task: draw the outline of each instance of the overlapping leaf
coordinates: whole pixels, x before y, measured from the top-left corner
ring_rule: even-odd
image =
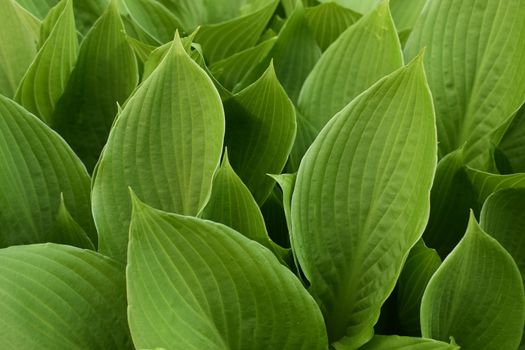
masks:
[[[0,249],[0,311],[2,315],[0,319],[0,348],[5,349],[29,350],[34,349],[50,350],[65,349],[85,350],[112,349],[132,349],[126,318],[126,305],[125,282],[121,266],[108,258],[94,252],[62,245],[50,244],[37,244]]]
[[[505,175],[490,173],[467,167],[466,170],[468,176],[476,192],[479,207],[481,207],[487,198],[493,193],[498,191],[498,190],[510,188],[525,188],[525,174],[521,173]]]
[[[138,79],[138,70],[135,55],[127,40],[119,14],[116,0],[113,0],[109,6],[87,35],[81,45],[78,61],[73,71],[64,95],[57,105],[51,124],[69,143],[90,170],[93,168],[106,141],[110,129],[117,111],[117,103],[121,104],[125,101],[136,86]]]
[[[516,172],[525,173],[525,107],[522,107],[513,118],[498,144],[497,149],[505,157],[505,161],[508,166],[510,172]]]
[[[400,67],[403,62],[400,44],[388,7],[388,2],[384,2],[369,14],[363,17],[354,25],[349,28],[325,51],[302,87],[298,103],[299,110],[309,125],[319,132],[332,116],[358,95],[382,77]],[[307,149],[303,149],[298,153],[303,153]]]
[[[436,160],[436,140],[432,102],[424,74],[422,56],[407,66],[392,73],[367,90],[330,120],[308,151],[300,166],[292,200],[292,233],[293,245],[301,266],[310,283],[310,291],[317,299],[323,311],[331,341],[336,341],[335,346],[360,347],[372,337],[374,324],[378,318],[381,305],[393,289],[403,263],[410,249],[421,236],[428,216],[430,191]]]
[[[70,75],[77,58],[78,42],[74,19],[72,0],[62,0],[57,6],[53,8],[42,25],[42,32],[49,27],[49,34],[41,38],[42,45],[36,57],[25,74],[16,94],[16,100],[29,111],[33,113],[47,123],[52,125],[52,119],[56,104],[64,92]]]
[[[39,21],[21,7],[13,0],[0,0],[0,94],[10,97],[14,96],[18,85],[37,52],[37,45],[39,37],[39,29],[40,25]]]
[[[421,311],[421,326],[423,336],[447,342],[451,336],[464,350],[487,350],[516,349],[520,343],[525,321],[525,298],[522,280],[518,269],[509,253],[493,238],[489,236],[478,226],[475,217],[471,215],[466,234],[458,245],[442,264],[430,281],[423,297]]]
[[[341,6],[334,2],[328,2],[312,7],[306,8],[305,12],[305,16],[309,26],[315,37],[320,47],[324,52],[339,36],[343,32],[360,18],[359,14]]]
[[[100,237],[100,251],[125,262],[131,206],[128,193],[129,185],[147,202],[167,211],[190,215],[197,215],[205,205],[209,197],[214,173],[219,164],[224,136],[224,114],[220,98],[210,79],[203,70],[196,65],[186,53],[178,36],[163,61],[127,102],[115,123],[98,166],[93,188],[93,210]]]
[[[51,241],[62,193],[64,197],[64,201],[72,216],[89,235],[93,242],[97,242],[90,211],[90,180],[85,168],[64,140],[37,118],[9,99],[0,96],[0,170],[0,208],[0,247],[21,244],[46,242]]]
[[[401,329],[408,334],[415,336],[420,335],[420,312],[421,300],[429,280],[441,264],[441,259],[435,250],[428,248],[421,239],[411,250],[405,263],[402,271],[398,279],[396,299],[397,303],[397,314]]]
[[[216,174],[214,179],[210,198],[202,214],[203,218],[227,225],[242,234],[266,247],[272,251],[278,256],[284,254],[284,250],[276,245],[269,239],[264,220],[257,203],[248,189],[234,171],[229,162],[227,153],[225,153],[222,163]]]
[[[201,45],[207,62],[213,63],[232,55],[238,52],[254,46],[267,25],[274,11],[278,4],[278,0],[267,0],[259,2],[265,6],[262,6],[253,12],[231,20],[222,23],[205,25],[199,28],[195,41]]]
[[[136,348],[151,348],[157,346],[176,349],[222,349],[226,350],[263,349],[304,350],[326,349],[327,341],[322,316],[315,302],[289,270],[280,264],[270,251],[226,226],[190,217],[166,213],[153,209],[133,199],[133,216],[130,230],[129,259],[127,269],[127,280],[129,311],[129,323]]]
[[[483,230],[498,240],[499,243],[510,253],[517,265],[525,282],[525,188],[519,189],[508,189],[496,192],[487,198],[481,212],[480,225]]]
[[[227,146],[231,163],[236,172],[250,190],[258,203],[262,204],[271,192],[275,181],[266,174],[279,174],[284,167],[295,138],[296,128],[295,111],[292,103],[277,79],[272,64],[260,78],[260,79],[225,102],[227,125],[225,142]]]
[[[446,257],[453,249],[463,236],[468,223],[468,215],[470,208],[478,213],[480,205],[478,205],[476,189],[473,186],[467,174],[464,162],[463,148],[460,148],[441,159],[438,164],[431,193],[431,208],[429,220],[423,236],[426,243],[432,248],[436,249],[439,254],[442,258]]]
[[[406,45],[405,54],[409,58],[417,54],[421,48],[426,47],[428,58],[425,63],[436,109],[440,155],[444,156],[465,144],[465,158],[468,164],[486,171],[488,150],[490,146],[490,133],[515,111],[525,100],[525,36],[525,6],[521,0],[468,0],[462,1],[444,0],[429,2],[412,32]]]
[[[430,339],[395,336],[383,336],[379,335],[374,337],[371,341],[359,349],[362,350],[459,350],[460,346],[448,344],[444,342],[437,341]]]

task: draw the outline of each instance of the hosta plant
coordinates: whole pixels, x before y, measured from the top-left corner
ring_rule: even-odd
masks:
[[[515,0],[0,0],[0,349],[329,350],[524,350],[525,310],[525,1]]]

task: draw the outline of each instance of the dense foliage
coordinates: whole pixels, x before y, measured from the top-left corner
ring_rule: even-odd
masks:
[[[0,0],[0,349],[76,349],[365,350],[525,350],[525,106],[525,0]]]

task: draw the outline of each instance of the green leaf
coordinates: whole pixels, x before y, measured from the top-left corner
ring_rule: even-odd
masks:
[[[440,156],[444,156],[465,144],[465,160],[469,165],[487,171],[487,150],[490,146],[490,134],[525,101],[525,23],[525,6],[521,0],[442,0],[440,1],[429,1],[407,42],[405,52],[407,58],[413,57],[425,46],[428,58],[425,64],[436,110]]]
[[[246,76],[260,63],[267,57],[270,51],[274,46],[277,39],[276,37],[266,40],[255,46],[237,53],[229,57],[214,63],[210,65],[209,69],[213,76],[225,86],[228,90],[233,91],[238,83]]]
[[[266,0],[258,2],[265,5],[252,12],[222,23],[214,24],[209,24],[201,26],[196,36],[195,41],[201,45],[207,62],[212,63],[216,62],[255,45],[258,39],[266,27],[278,4],[279,0]]]
[[[134,198],[130,237],[127,273],[129,312],[129,322],[135,346],[139,348],[162,346],[169,348],[222,349],[226,350],[263,349],[327,349],[326,333],[321,314],[315,302],[292,273],[278,261],[270,251],[226,226],[212,222],[159,211],[145,205]]]
[[[93,186],[93,211],[100,238],[100,251],[121,261],[125,261],[131,208],[128,191],[129,185],[146,201],[164,210],[189,215],[196,215],[202,210],[209,198],[214,174],[220,160],[224,134],[224,114],[220,98],[209,77],[187,54],[177,35],[168,53],[162,62],[146,81],[142,83],[124,107],[113,127],[98,166]]]
[[[46,242],[50,241],[60,203],[61,192],[72,216],[90,236],[93,242],[97,242],[90,211],[90,180],[85,168],[64,140],[37,118],[6,97],[0,96],[0,170],[0,220],[0,247],[21,244]]]
[[[306,20],[304,8],[298,7],[286,22],[280,33],[277,41],[270,55],[273,59],[277,76],[282,84],[291,100],[295,103],[297,102],[301,88],[304,82],[321,56],[321,50],[317,44],[314,36],[310,29]]]
[[[440,256],[444,258],[449,254],[461,239],[464,233],[468,223],[468,215],[471,208],[477,213],[479,209],[476,190],[471,183],[466,171],[464,163],[463,147],[441,158],[438,164],[433,185],[431,192],[431,208],[429,220],[426,228],[423,237],[428,246],[436,249]]]
[[[357,23],[346,30],[324,53],[306,80],[299,96],[298,107],[307,123],[318,133],[333,115],[339,111],[353,99],[385,75],[402,66],[403,60],[399,41],[388,7],[389,2],[385,1],[369,14],[361,18]],[[309,145],[314,139],[310,140],[304,144]],[[307,149],[300,149],[300,153],[304,153]],[[300,138],[306,138],[302,134]]]
[[[480,208],[487,198],[493,193],[498,191],[498,190],[510,188],[525,188],[525,174],[523,173],[504,175],[490,173],[467,167],[466,170],[468,176],[477,194],[477,201]]]
[[[121,104],[125,101],[136,86],[138,81],[138,71],[136,57],[127,40],[123,25],[118,12],[117,4],[114,0],[87,35],[81,45],[78,60],[70,78],[63,97],[59,101],[51,124],[71,145],[75,151],[84,162],[90,171],[98,159],[101,151],[106,142],[108,134],[117,111],[117,102]]]
[[[389,3],[393,18],[397,28],[398,32],[410,31],[413,27],[418,18],[419,18],[424,7],[429,0],[390,0],[390,3]]]
[[[182,29],[179,19],[162,4],[155,0],[123,0],[123,5],[133,21],[138,27],[152,38],[159,44],[165,43],[173,39],[174,32],[178,29]]]
[[[399,336],[396,335],[390,336],[375,335],[369,343],[358,349],[363,350],[460,350],[459,346],[446,343],[430,339]]]
[[[263,203],[270,193],[276,181],[266,174],[279,174],[283,169],[295,138],[296,126],[294,107],[275,75],[274,66],[270,65],[260,79],[225,102],[225,107],[227,122],[225,142],[227,146],[231,163],[236,172],[250,190],[259,205]]]
[[[35,349],[49,350],[64,349],[131,349],[131,341],[126,320],[126,305],[125,282],[121,266],[110,259],[92,251],[57,244],[39,244],[11,247],[0,250],[0,304],[2,337],[0,337],[0,348],[5,349],[30,350]]]
[[[446,341],[452,336],[463,350],[484,350],[517,349],[521,339],[525,318],[525,295],[519,270],[509,254],[496,240],[489,236],[479,227],[472,212],[465,236],[450,255],[446,259],[430,281],[423,297],[421,311],[421,326],[423,336],[439,340]]]
[[[50,28],[49,35],[45,37],[43,44],[20,84],[16,93],[16,100],[29,111],[33,113],[47,123],[51,125],[54,110],[57,102],[64,92],[72,70],[77,58],[78,42],[74,19],[72,0],[62,0],[56,7],[52,9],[42,25],[42,32],[47,24]]]
[[[343,6],[354,11],[362,14],[366,14],[374,9],[382,0],[317,0],[322,3],[335,2],[342,6]]]
[[[355,23],[361,16],[357,13],[339,5],[335,2],[327,2],[318,6],[310,7],[305,9],[305,17],[311,30],[313,33],[320,48],[324,51],[349,27]]]
[[[310,292],[315,296],[323,311],[330,339],[336,347],[345,345],[354,349],[366,343],[373,336],[373,326],[377,320],[381,306],[393,289],[409,250],[420,238],[428,218],[430,189],[436,162],[436,139],[431,95],[426,83],[421,56],[415,61],[380,80],[332,118],[311,146],[300,165],[292,201],[292,232],[293,246],[305,275],[310,282]]]
[[[0,93],[8,97],[14,96],[16,89],[34,58],[37,52],[37,45],[39,37],[40,22],[25,10],[13,0],[0,0],[0,41]]]
[[[60,0],[16,0],[20,5],[32,14],[39,19],[44,19],[51,8],[55,6]]]
[[[512,172],[516,172],[525,173],[525,106],[523,106],[513,118],[506,131],[499,142],[498,146],[498,150],[503,153],[511,168]]]
[[[51,230],[48,237],[50,242],[60,243],[87,249],[95,250],[95,247],[84,230],[75,220],[71,215],[66,207],[63,194],[61,194],[59,207],[55,222],[55,226]]]
[[[420,312],[421,300],[429,280],[441,264],[441,259],[435,250],[428,248],[421,239],[411,250],[405,263],[402,271],[398,279],[396,301],[397,299],[397,309],[400,326],[406,334],[417,336],[421,334],[420,325]]]
[[[481,211],[480,224],[484,231],[493,237],[510,253],[517,265],[522,275],[522,279],[525,281],[525,203],[525,188],[518,189],[507,189],[499,191],[489,196],[485,202]]]
[[[227,225],[248,238],[259,243],[275,253],[278,257],[284,253],[284,250],[271,241],[268,235],[263,217],[257,203],[248,189],[232,168],[229,162],[227,152],[225,152],[221,166],[215,175],[210,198],[201,215],[203,218]]]

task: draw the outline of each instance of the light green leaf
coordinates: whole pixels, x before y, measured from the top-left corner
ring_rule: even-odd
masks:
[[[472,212],[465,236],[454,250],[446,259],[431,279],[423,297],[421,311],[421,325],[423,337],[446,341],[452,336],[463,350],[487,350],[516,349],[520,343],[525,320],[525,295],[519,270],[509,254],[497,241],[488,235],[479,227]]]
[[[39,19],[44,19],[51,8],[55,6],[60,0],[16,0],[20,5],[32,14]]]
[[[425,46],[427,58],[425,64],[436,110],[440,156],[444,156],[465,144],[465,160],[469,165],[486,171],[488,153],[484,151],[490,147],[490,134],[496,128],[520,106],[525,99],[525,23],[525,4],[520,0],[442,0],[429,2],[412,32],[405,47],[406,58],[413,57]]]
[[[0,170],[0,221],[0,247],[21,244],[47,242],[51,240],[51,234],[59,208],[62,193],[72,216],[96,243],[96,236],[90,211],[90,180],[85,168],[64,140],[37,118],[6,97],[0,96]]]
[[[209,69],[212,74],[218,81],[222,83],[224,87],[231,91],[233,91],[237,84],[257,66],[261,62],[267,57],[270,51],[274,46],[277,38],[268,39],[253,47],[242,51],[229,57],[210,65]]]
[[[335,2],[342,6],[362,14],[366,14],[374,9],[382,0],[317,0],[322,3]]]
[[[316,42],[313,34],[308,26],[305,16],[305,12],[302,7],[298,7],[287,21],[279,34],[279,37],[270,55],[273,59],[277,76],[282,84],[291,100],[296,103],[302,86],[308,75],[312,70],[321,55],[321,51]]]
[[[152,38],[159,44],[165,43],[172,40],[174,34],[177,29],[182,29],[179,19],[172,13],[161,3],[155,0],[123,0],[123,5],[133,21],[138,27]]]
[[[499,191],[489,196],[485,202],[481,211],[480,224],[484,231],[488,233],[493,237],[510,253],[517,265],[522,275],[522,278],[525,282],[525,188],[518,189],[508,189]]]
[[[298,107],[304,118],[318,133],[330,119],[336,113],[358,95],[378,80],[387,74],[402,66],[403,60],[399,41],[388,7],[388,1],[384,2],[369,14],[361,18],[357,23],[346,30],[324,53],[306,80],[299,96]],[[299,153],[303,153],[307,149],[301,149]],[[306,144],[311,144],[312,139]]]
[[[129,312],[129,322],[135,346],[141,349],[160,345],[167,348],[240,350],[277,349],[289,350],[302,349],[326,349],[328,344],[321,314],[315,302],[292,273],[278,261],[269,250],[221,224],[159,211],[145,205],[134,198],[130,237],[127,273]]]
[[[318,6],[310,7],[305,9],[305,17],[311,30],[315,37],[318,44],[323,51],[327,49],[339,36],[343,32],[360,18],[359,14],[341,6],[334,2],[327,2]]]
[[[129,45],[130,45],[133,49],[138,59],[142,64],[145,63],[150,54],[156,49],[156,47],[143,42],[132,37],[127,37]]]
[[[523,173],[504,175],[490,173],[467,167],[466,170],[468,176],[477,194],[477,201],[480,208],[487,198],[493,193],[498,191],[498,190],[510,188],[525,188],[525,174]]]
[[[459,346],[446,343],[430,339],[399,336],[395,335],[389,336],[376,335],[369,343],[358,349],[363,350],[460,350]]]
[[[231,163],[236,172],[250,190],[259,205],[263,204],[276,182],[266,174],[279,174],[283,169],[295,138],[296,126],[294,107],[276,77],[273,65],[270,65],[260,79],[225,102],[227,125],[225,142],[227,146]]]
[[[54,226],[49,233],[48,240],[51,242],[65,244],[87,249],[95,250],[95,247],[82,227],[74,219],[69,212],[65,204],[63,194],[61,194],[59,207]]]
[[[114,125],[98,166],[93,186],[93,211],[100,238],[100,251],[121,261],[125,261],[131,208],[128,191],[129,185],[149,203],[167,211],[190,215],[196,215],[202,210],[209,198],[214,174],[220,160],[224,134],[224,114],[220,98],[209,77],[187,54],[178,36],[163,61],[127,102]]]
[[[52,124],[53,113],[57,102],[64,92],[72,70],[77,58],[78,42],[74,19],[72,0],[62,0],[57,6],[50,11],[49,16],[42,25],[42,33],[47,25],[51,29],[48,35],[43,34],[43,44],[20,84],[16,93],[16,100],[29,111],[33,113],[47,123]]]
[[[477,213],[479,209],[476,190],[471,183],[466,171],[464,163],[463,147],[441,158],[438,164],[433,185],[431,192],[431,208],[429,220],[423,236],[426,243],[430,247],[436,249],[440,256],[444,258],[449,254],[461,239],[464,233],[468,223],[468,213],[471,208]]]
[[[71,75],[64,95],[58,103],[51,124],[71,145],[74,150],[84,162],[89,170],[93,168],[106,141],[111,126],[117,111],[117,102],[122,104],[128,97],[135,87],[138,81],[138,71],[136,57],[127,40],[119,14],[116,1],[112,1],[104,14],[95,24],[82,43],[77,63]]]
[[[278,4],[279,0],[266,0],[258,2],[266,4],[253,12],[228,21],[216,24],[209,24],[201,26],[196,36],[195,41],[201,45],[203,50],[204,56],[208,63],[212,63],[216,62],[255,45],[266,27]]]
[[[256,202],[249,190],[235,172],[229,163],[227,151],[223,157],[222,164],[215,175],[210,198],[202,213],[202,218],[210,220],[227,225],[248,238],[259,243],[275,253],[279,257],[285,253],[285,250],[273,243],[268,236],[264,219]]]
[[[413,336],[417,336],[421,334],[420,325],[420,312],[421,300],[429,280],[441,264],[441,259],[435,250],[428,248],[421,239],[411,250],[401,272],[397,283],[397,295],[396,295],[399,324],[405,333]]]
[[[0,93],[8,97],[13,97],[20,81],[33,60],[37,52],[37,45],[39,37],[39,32],[40,22],[13,0],[0,0],[0,41]]]
[[[354,349],[366,343],[373,336],[373,326],[377,320],[381,306],[393,289],[409,250],[420,238],[428,218],[430,189],[436,164],[436,136],[431,96],[425,78],[422,61],[423,55],[415,61],[382,79],[367,90],[332,118],[309,149],[300,165],[292,201],[292,232],[293,246],[305,275],[310,282],[310,292],[315,296],[323,311],[330,339],[336,348],[344,345]]]
[[[516,172],[525,173],[525,106],[523,106],[513,118],[498,144],[497,149],[502,152],[510,166],[512,172]]]
[[[390,7],[394,21],[396,25],[398,32],[410,31],[419,17],[424,7],[429,0],[390,0]]]
[[[47,350],[66,350],[131,349],[132,347],[126,320],[126,305],[125,282],[121,266],[110,259],[92,251],[56,244],[38,244],[5,248],[0,250],[0,324],[0,348],[5,349],[30,350],[36,349]]]

